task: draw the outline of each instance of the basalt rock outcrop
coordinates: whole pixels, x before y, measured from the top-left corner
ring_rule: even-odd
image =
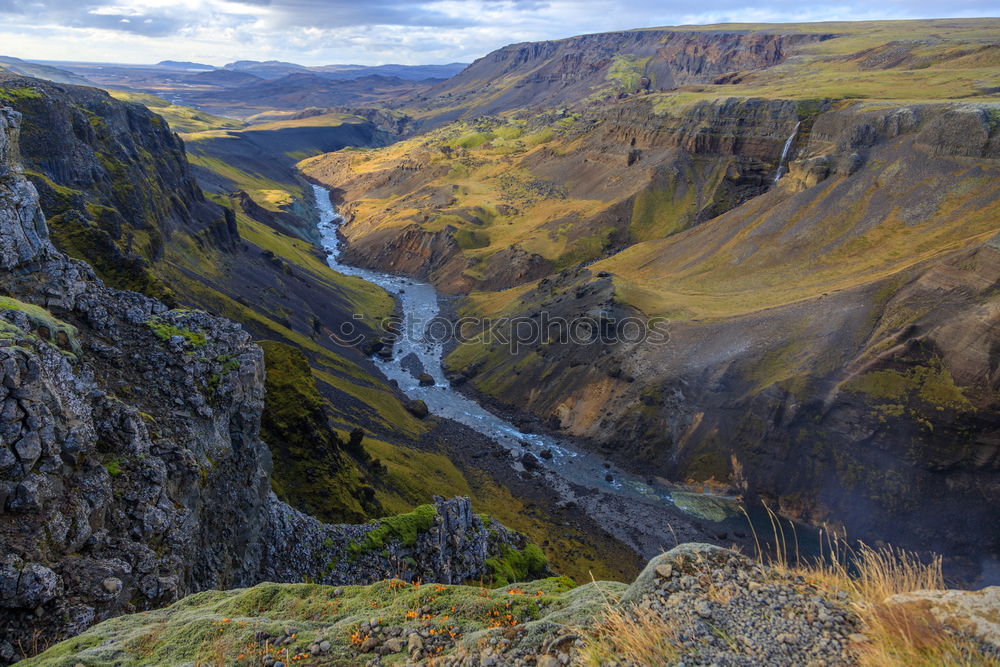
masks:
[[[121,612],[155,608],[198,590],[310,578],[331,583],[366,581],[396,573],[448,582],[488,575],[487,557],[524,547],[523,539],[495,525],[488,531],[466,500],[441,501],[418,511],[414,517],[360,526],[324,525],[278,501],[270,490],[271,458],[259,432],[264,393],[262,352],[238,324],[197,311],[171,310],[163,303],[139,294],[107,288],[85,263],[65,257],[50,242],[35,188],[24,176],[18,149],[19,114],[8,108],[0,110],[0,396],[0,626],[0,661],[9,662]]]

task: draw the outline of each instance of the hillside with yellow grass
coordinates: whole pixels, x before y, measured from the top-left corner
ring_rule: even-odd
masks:
[[[978,568],[978,557],[1000,549],[992,529],[998,456],[997,293],[1000,266],[1000,69],[997,19],[690,27],[613,33],[507,47],[477,62],[408,108],[429,130],[406,141],[373,151],[343,151],[303,161],[305,172],[334,188],[350,221],[343,227],[352,261],[429,280],[445,292],[463,295],[457,313],[473,317],[596,319],[604,329],[632,317],[667,329],[668,344],[597,337],[585,345],[542,335],[513,353],[501,342],[458,345],[447,360],[455,379],[477,397],[537,416],[556,431],[586,439],[624,464],[671,479],[725,482],[745,473],[753,495],[770,500],[788,516],[922,549],[932,545]]]

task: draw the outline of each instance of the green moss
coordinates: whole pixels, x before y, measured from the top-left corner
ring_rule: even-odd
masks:
[[[332,646],[320,662],[332,665],[354,665],[365,660],[358,657],[355,632],[375,615],[385,627],[448,630],[459,624],[462,631],[455,636],[456,648],[466,651],[513,626],[532,628],[531,621],[551,622],[574,628],[584,627],[627,589],[626,585],[608,581],[574,588],[563,578],[547,578],[514,588],[500,587],[419,585],[395,580],[382,581],[366,586],[327,586],[312,584],[261,584],[250,588],[225,591],[207,591],[189,596],[165,608],[110,619],[24,662],[26,667],[88,665],[258,664],[262,650],[254,635],[261,630],[277,637],[289,627],[296,628],[295,644],[271,654],[289,664],[296,645],[304,647],[325,638]],[[385,656],[386,664],[402,664],[403,656]]]
[[[352,559],[362,554],[382,549],[387,539],[395,538],[404,546],[414,546],[419,535],[425,533],[433,526],[437,515],[434,505],[421,505],[411,512],[381,519],[376,522],[376,527],[371,531],[359,542],[349,544],[349,553]]]
[[[495,135],[488,132],[475,132],[461,136],[448,142],[451,147],[455,148],[459,147],[469,149],[473,149],[493,139]]]
[[[606,252],[616,231],[615,227],[609,225],[601,228],[591,235],[579,238],[569,243],[566,250],[553,261],[554,267],[559,270],[599,258]]]
[[[207,343],[207,337],[202,333],[192,331],[155,318],[150,320],[146,323],[156,336],[165,342],[170,340],[175,337],[180,337],[193,347],[198,348],[205,346]]]
[[[809,118],[817,115],[823,111],[829,103],[826,100],[820,99],[807,100],[799,100],[796,104],[797,115],[801,118]]]
[[[523,582],[544,571],[547,566],[547,560],[543,552],[535,544],[529,544],[522,550],[517,550],[505,545],[501,549],[501,556],[487,559],[486,564],[490,568],[495,584],[503,586],[516,582]]]
[[[9,103],[15,103],[26,100],[39,99],[42,97],[42,93],[30,87],[18,87],[14,88],[0,88],[0,100]]]
[[[607,79],[616,83],[624,90],[632,93],[638,89],[646,66],[650,58],[639,58],[629,55],[616,55],[613,59],[608,71]]]
[[[74,197],[82,194],[80,191],[57,184],[46,175],[30,169],[25,169],[24,174],[28,178],[35,184],[37,189],[42,190],[43,188],[39,188],[39,183],[44,184],[44,189],[48,189],[59,198],[65,205]]]
[[[522,136],[524,131],[522,127],[512,125],[508,125],[497,128],[494,132],[496,137],[505,140],[512,140],[517,139]]]
[[[367,463],[367,457],[359,441],[349,455],[344,449],[347,445],[332,428],[327,419],[326,404],[318,389],[308,360],[298,348],[276,341],[261,341],[266,366],[265,407],[261,424],[261,436],[271,449],[274,465],[272,488],[280,498],[300,509],[327,521],[363,521],[383,513],[373,491],[360,480],[359,465]]]
[[[100,645],[106,640],[105,636],[98,632],[92,631],[85,635],[75,637],[59,643],[44,652],[44,659],[36,661],[32,658],[27,661],[47,665],[74,665],[77,661],[72,657],[79,653]]]
[[[534,147],[551,141],[556,138],[556,132],[551,128],[545,128],[534,133],[525,136],[523,140],[527,147]]]
[[[902,405],[918,400],[933,407],[946,408],[969,412],[974,408],[962,389],[956,385],[950,373],[940,360],[936,358],[923,365],[914,366],[904,370],[886,369],[871,371],[851,380],[845,385],[845,389],[863,393],[873,397],[887,401],[892,405]]]
[[[488,233],[478,230],[464,228],[456,231],[453,235],[460,248],[464,250],[489,247],[490,242]]]
[[[25,314],[38,336],[77,354],[81,351],[77,338],[78,332],[75,327],[55,317],[47,310],[39,306],[8,297],[0,297],[0,309],[15,310]],[[20,329],[16,333],[20,335]]]
[[[121,460],[116,458],[112,460],[105,464],[105,468],[109,475],[113,477],[120,475],[124,470]]]
[[[904,399],[910,392],[913,387],[911,375],[892,370],[880,370],[869,372],[853,380],[847,385],[848,389],[865,393],[876,398],[898,401]]]
[[[565,592],[578,587],[578,585],[571,577],[560,575],[562,576],[549,577],[546,581],[551,582],[556,586],[555,590],[558,592]]]
[[[685,229],[693,223],[696,217],[694,188],[687,188],[679,196],[672,181],[664,188],[650,187],[640,192],[634,197],[629,231],[634,241],[645,241],[667,237]],[[694,180],[694,173],[686,173],[685,177]]]

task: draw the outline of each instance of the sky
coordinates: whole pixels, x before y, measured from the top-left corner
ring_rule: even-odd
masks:
[[[559,38],[586,33],[651,26],[732,22],[775,22],[995,16],[1000,12],[1000,0],[951,0],[945,7],[937,0],[811,0],[759,0],[753,3],[733,0],[459,0],[0,0],[0,54],[28,59],[137,63],[154,63],[165,59],[194,61],[218,66],[239,59],[291,61],[306,65],[349,63],[369,65],[467,62],[509,43]]]

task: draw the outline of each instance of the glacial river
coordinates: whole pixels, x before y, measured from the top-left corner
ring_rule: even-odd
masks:
[[[428,333],[428,327],[440,314],[438,294],[432,285],[404,277],[352,266],[341,262],[341,240],[337,229],[343,221],[330,200],[329,191],[318,185],[313,186],[320,217],[319,227],[329,266],[340,273],[359,277],[378,285],[394,296],[400,304],[402,320],[390,359],[375,358],[376,367],[389,379],[395,381],[408,398],[423,400],[432,414],[459,422],[494,440],[512,452],[511,464],[515,465],[516,456],[525,451],[531,452],[537,459],[539,468],[545,468],[568,482],[586,488],[650,500],[657,499],[699,516],[717,521],[732,517],[734,505],[730,499],[671,490],[659,485],[655,487],[609,463],[598,455],[576,449],[569,442],[544,435],[523,432],[515,426],[452,388],[443,370],[444,345]],[[421,386],[417,376],[422,371],[434,377],[434,386]],[[423,369],[415,369],[416,364],[404,362],[412,353],[419,361]],[[545,450],[551,451],[551,458],[543,458],[540,453]]]

